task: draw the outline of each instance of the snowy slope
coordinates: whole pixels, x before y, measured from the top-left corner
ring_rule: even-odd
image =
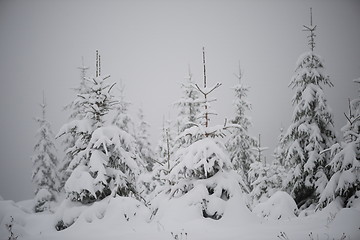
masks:
[[[280,239],[300,240],[307,239],[342,239],[344,233],[347,239],[360,239],[360,211],[355,209],[341,209],[340,205],[335,201],[321,211],[306,217],[296,217],[277,220],[267,220],[257,217],[241,204],[241,199],[232,198],[226,206],[223,217],[219,220],[204,218],[196,212],[196,206],[188,206],[186,201],[171,201],[163,205],[166,211],[150,220],[151,213],[149,209],[136,200],[129,198],[118,197],[110,198],[82,209],[78,219],[71,227],[61,231],[56,231],[54,227],[57,220],[57,214],[47,213],[33,213],[23,205],[29,206],[31,201],[23,202],[17,204],[11,201],[0,201],[0,239],[7,239],[10,234],[5,225],[11,221],[11,216],[15,219],[12,229],[13,233],[21,239],[33,240],[38,239],[119,239],[137,240],[144,239],[155,239],[159,240],[184,239],[208,240],[213,239]]]

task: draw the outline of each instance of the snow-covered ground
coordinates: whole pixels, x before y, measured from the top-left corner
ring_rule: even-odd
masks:
[[[188,200],[194,200],[194,195],[169,201],[165,200],[161,203],[161,207],[154,217],[150,209],[134,199],[119,197],[114,198],[110,197],[88,206],[80,205],[64,200],[60,205],[53,207],[54,212],[33,213],[34,200],[29,200],[16,203],[12,201],[0,201],[0,239],[9,239],[10,232],[7,226],[14,218],[11,230],[18,239],[89,239],[148,239],[167,240],[176,239],[180,240],[191,239],[199,240],[222,239],[286,239],[293,240],[316,239],[349,239],[353,240],[360,239],[360,208],[342,208],[336,200],[323,210],[298,217],[294,216],[294,207],[291,203],[291,199],[287,199],[284,193],[278,193],[258,207],[256,211],[252,212],[243,204],[243,200],[239,198],[232,198],[227,201],[222,218],[218,220],[202,217],[201,205]],[[60,219],[76,220],[74,224],[62,231],[56,231],[55,226]],[[273,217],[260,217],[256,215],[267,210]]]

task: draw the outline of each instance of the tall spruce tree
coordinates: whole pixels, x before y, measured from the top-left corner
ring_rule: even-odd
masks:
[[[295,73],[289,85],[296,91],[292,101],[295,108],[293,113],[292,122],[288,129],[283,136],[282,143],[285,147],[285,167],[289,170],[288,175],[289,176],[284,185],[285,189],[291,194],[299,207],[305,208],[318,202],[321,191],[324,189],[330,175],[327,166],[329,158],[329,153],[320,154],[335,143],[336,139],[331,112],[328,106],[323,90],[323,86],[333,86],[328,76],[324,76],[324,65],[321,57],[314,53],[315,41],[315,33],[316,26],[313,26],[311,21],[310,26],[304,26],[305,30],[310,32],[309,41],[310,51],[301,55],[297,61]]]
[[[56,199],[56,195],[59,189],[60,185],[60,180],[58,175],[57,168],[58,160],[54,140],[54,136],[52,132],[50,123],[46,119],[46,103],[44,93],[43,96],[43,102],[40,106],[42,110],[42,114],[41,118],[35,118],[39,125],[39,128],[37,132],[38,140],[34,148],[34,155],[32,156],[33,166],[32,180],[36,187],[35,192],[36,196],[35,211],[38,212],[42,211],[48,208],[47,202]]]
[[[328,183],[321,195],[318,208],[323,208],[338,197],[342,199],[345,207],[352,207],[359,206],[360,202],[360,120],[360,99],[359,97],[349,101],[349,111],[347,115],[345,114],[347,121],[346,125],[341,130],[343,133],[343,142],[340,144],[336,144],[331,147],[332,155],[332,159],[329,164],[333,173],[334,173]],[[360,84],[360,78],[355,80],[356,83]]]
[[[246,183],[250,188],[250,183],[248,177],[248,172],[250,169],[250,165],[257,159],[252,148],[257,145],[255,139],[248,134],[248,130],[251,125],[251,122],[249,118],[246,114],[246,111],[251,111],[251,104],[246,100],[249,89],[249,87],[243,84],[242,79],[243,75],[239,64],[239,72],[236,76],[238,79],[238,84],[233,87],[235,94],[235,99],[233,103],[235,107],[235,117],[231,119],[231,123],[241,126],[241,128],[235,128],[232,132],[226,144],[226,147],[230,155],[230,158],[234,168],[243,178]]]

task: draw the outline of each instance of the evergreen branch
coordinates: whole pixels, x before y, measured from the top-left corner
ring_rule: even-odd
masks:
[[[111,90],[115,85],[116,85],[116,82],[112,84],[108,91],[109,94]]]
[[[77,96],[82,98],[85,99],[87,99],[85,97],[80,94],[77,95]],[[83,104],[84,104],[84,103],[83,102]]]
[[[196,85],[195,83],[196,88],[204,95],[206,95],[200,88],[197,83]]]
[[[154,159],[153,160],[153,161],[161,165],[162,166],[164,166],[164,164]]]
[[[320,156],[322,154],[326,154],[324,153],[331,151],[331,148],[326,148],[328,149],[325,149],[319,152]]]
[[[352,125],[352,122],[348,116],[344,113],[344,115],[350,124]]]
[[[111,75],[108,75],[104,77],[103,76],[103,80],[105,80],[111,77],[109,76]]]

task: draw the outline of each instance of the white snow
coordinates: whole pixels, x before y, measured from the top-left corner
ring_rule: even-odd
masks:
[[[204,240],[219,239],[231,239],[235,240],[242,239],[279,239],[281,232],[291,240],[302,240],[311,239],[309,235],[316,239],[324,240],[329,239],[340,239],[344,235],[348,239],[360,239],[359,225],[360,221],[360,211],[355,209],[342,209],[335,200],[324,209],[309,216],[296,217],[293,212],[291,201],[281,192],[277,193],[268,203],[268,207],[274,217],[269,217],[267,221],[258,217],[247,209],[240,197],[234,197],[228,200],[226,205],[223,209],[224,214],[220,221],[202,217],[201,203],[193,200],[201,199],[200,191],[193,191],[181,198],[170,201],[163,198],[161,202],[157,205],[162,207],[155,216],[150,219],[151,211],[141,203],[131,198],[118,197],[114,198],[110,197],[88,206],[68,201],[64,201],[58,208],[55,214],[45,213],[34,214],[23,209],[17,204],[11,201],[0,201],[0,239],[8,239],[9,233],[5,226],[14,217],[13,231],[16,236],[23,240],[48,239],[56,240],[71,239],[85,239],[90,240],[107,239],[123,239],[132,240],[149,239],[164,240],[179,239],[183,240],[188,239]],[[77,221],[70,227],[61,231],[56,231],[54,227],[60,217],[66,222]],[[278,220],[274,220],[279,213],[284,214],[289,214],[288,217],[283,216]],[[287,207],[283,210],[280,206]]]
[[[253,211],[257,216],[262,217],[266,219],[278,220],[281,219],[290,219],[296,217],[298,213],[298,209],[296,204],[292,197],[288,194],[285,192],[279,191],[274,194],[266,201],[257,205],[253,210]]]
[[[35,201],[40,202],[44,201],[48,201],[52,198],[52,194],[46,189],[43,188],[39,190],[35,197]]]
[[[87,170],[87,166],[77,166],[79,167],[75,168],[65,185],[65,191],[70,193],[73,192],[79,192],[79,193],[85,190],[89,191],[93,196],[96,196],[93,184],[94,179],[92,177]]]

